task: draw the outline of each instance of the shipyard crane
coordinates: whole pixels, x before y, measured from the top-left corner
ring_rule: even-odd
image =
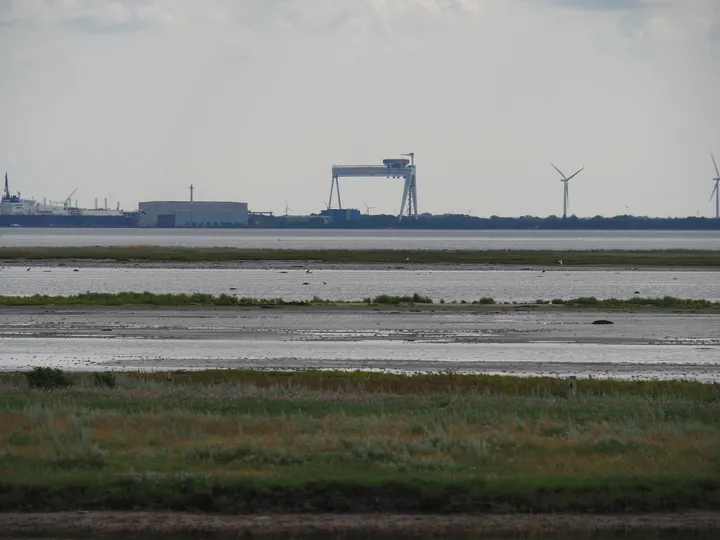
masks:
[[[64,208],[68,208],[72,206],[72,200],[71,200],[74,195],[78,190],[77,187],[66,199],[63,203]]]
[[[414,153],[402,154],[408,156],[412,159],[400,159],[392,158],[383,160],[383,165],[333,165],[330,196],[328,203],[327,210],[332,210],[334,197],[337,193],[337,208],[342,211],[342,205],[340,197],[339,178],[368,178],[372,177],[401,178],[405,181],[398,220],[408,217],[418,219],[417,192],[416,169],[414,162]]]
[[[410,153],[401,154],[402,157],[410,157],[411,161],[410,165],[412,166],[416,165],[414,163],[414,158],[415,154],[414,152],[410,152]]]

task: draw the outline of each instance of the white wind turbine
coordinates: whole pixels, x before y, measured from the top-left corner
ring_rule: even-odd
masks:
[[[717,177],[712,179],[715,183],[710,199],[711,202],[714,195],[715,198],[715,218],[720,220],[720,187],[719,189],[720,181],[720,171],[716,162],[713,154],[711,152],[711,156],[715,168]]]
[[[562,177],[561,182],[565,183],[564,184],[563,212],[563,219],[567,219],[567,211],[569,204],[569,197],[568,182],[582,171],[585,169],[583,167],[569,177],[566,177],[555,165],[551,163],[553,167]]]

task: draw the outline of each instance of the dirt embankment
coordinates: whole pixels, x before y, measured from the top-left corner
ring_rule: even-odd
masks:
[[[156,512],[63,512],[59,513],[0,513],[0,536],[22,535],[46,533],[73,534],[96,533],[183,533],[198,532],[213,533],[246,532],[276,534],[295,532],[337,532],[341,531],[427,533],[459,532],[490,533],[521,533],[551,531],[555,532],[622,531],[720,531],[720,512],[697,512],[673,514],[601,515],[568,515],[558,514],[536,515],[333,515],[262,515],[240,516]]]

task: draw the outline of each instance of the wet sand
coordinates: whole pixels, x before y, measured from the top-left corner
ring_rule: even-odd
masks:
[[[297,261],[226,261],[204,262],[158,261],[126,261],[95,259],[8,260],[0,260],[0,267],[31,267],[45,268],[62,267],[85,268],[196,269],[243,269],[254,270],[258,269],[283,271],[296,269],[309,270],[399,270],[426,271],[498,271],[519,270],[535,272],[552,271],[617,271],[702,272],[720,272],[720,267],[648,266],[619,265],[613,266],[589,265],[585,266],[547,265],[469,263],[465,264],[449,263],[414,263],[410,261],[403,263],[350,262],[330,263],[315,260]]]
[[[549,343],[566,342],[595,344],[720,345],[716,330],[720,322],[720,312],[674,312],[670,310],[634,310],[576,309],[557,306],[510,305],[506,306],[441,305],[420,305],[409,307],[378,307],[339,305],[335,306],[273,306],[232,308],[180,307],[87,307],[83,306],[43,307],[0,307],[0,337],[79,337],[179,339],[192,340],[277,338],[322,341],[390,340],[465,343]],[[607,326],[592,324],[599,319],[615,323]]]
[[[583,310],[561,308],[433,306],[406,308],[372,308],[356,306],[333,307],[209,308],[106,308],[102,307],[0,308],[0,369],[15,371],[31,365],[49,365],[67,369],[162,370],[228,368],[265,369],[369,369],[411,372],[455,370],[461,372],[560,376],[720,380],[720,338],[717,334],[720,314]],[[593,325],[599,319],[613,321],[613,325]]]
[[[478,533],[598,532],[653,531],[720,531],[720,512],[703,512],[627,515],[574,515],[554,514],[540,515],[520,514],[498,515],[264,515],[238,516],[156,512],[63,512],[59,513],[0,513],[0,536],[42,534],[175,533],[228,533],[283,534],[287,533],[344,532],[421,533],[425,534],[471,532]]]

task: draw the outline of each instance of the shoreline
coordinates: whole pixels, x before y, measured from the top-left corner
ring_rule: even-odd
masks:
[[[677,513],[584,515],[580,514],[486,514],[482,515],[384,514],[280,514],[233,516],[229,515],[170,512],[89,512],[21,513],[0,513],[0,538],[16,535],[48,534],[187,533],[239,533],[270,534],[351,532],[404,533],[474,533],[515,534],[544,532],[581,533],[585,532],[668,531],[699,532],[720,530],[720,512],[697,512]]]

